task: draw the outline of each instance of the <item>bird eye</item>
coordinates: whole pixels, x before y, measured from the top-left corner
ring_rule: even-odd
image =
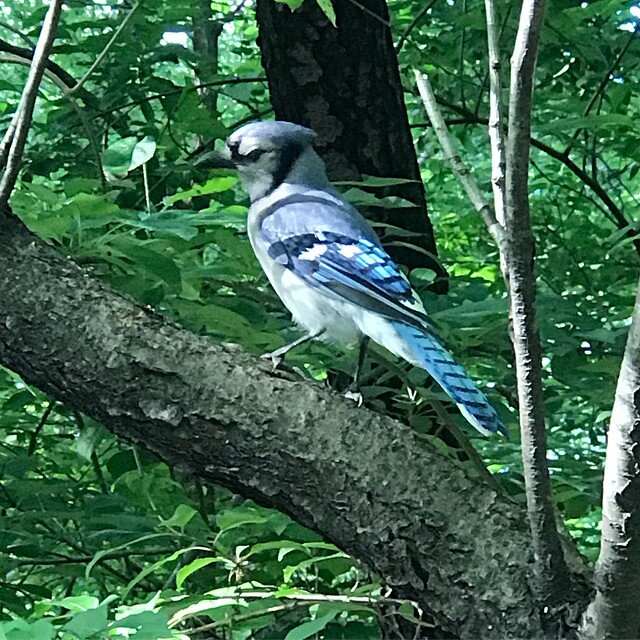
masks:
[[[245,158],[250,161],[255,161],[264,153],[264,149],[255,149],[245,155]]]

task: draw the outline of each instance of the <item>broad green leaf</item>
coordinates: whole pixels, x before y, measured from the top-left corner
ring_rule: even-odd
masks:
[[[306,622],[290,630],[284,640],[304,640],[319,633],[321,631],[335,618],[339,611],[329,611],[329,612],[312,620]]]
[[[133,152],[138,140],[133,136],[129,136],[118,140],[109,146],[103,151],[102,160],[105,171],[114,178],[121,178],[127,175],[131,164]]]
[[[63,627],[65,631],[71,633],[75,637],[81,640],[85,640],[107,630],[108,624],[108,612],[105,604],[98,607],[76,613],[72,619]]]
[[[128,168],[129,173],[147,162],[155,155],[157,146],[156,142],[151,136],[147,136],[137,143],[133,149],[131,157],[131,161]]]
[[[330,21],[335,28],[336,26],[336,16],[335,11],[333,7],[332,0],[316,0],[321,9]]]
[[[304,0],[276,0],[276,1],[286,5],[293,11],[297,10],[303,4]]]
[[[229,190],[239,179],[235,176],[220,176],[209,179],[205,184],[195,184],[189,190],[181,191],[171,196],[168,196],[163,199],[163,205],[165,209],[172,206],[178,202],[187,201],[196,196],[204,196]]]
[[[182,529],[187,525],[197,513],[197,510],[190,505],[184,504],[180,504],[176,508],[172,516],[163,522],[163,525],[170,528],[175,527]]]
[[[209,557],[205,558],[199,558],[186,565],[179,570],[176,577],[176,588],[180,589],[185,581],[188,577],[202,568],[216,562],[220,562],[225,560],[217,557]]]

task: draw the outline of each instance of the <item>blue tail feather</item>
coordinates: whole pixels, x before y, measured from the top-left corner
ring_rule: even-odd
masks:
[[[403,343],[402,355],[413,363],[427,371],[455,403],[468,422],[483,434],[488,435],[499,431],[508,438],[508,432],[493,408],[486,398],[463,368],[428,330],[410,326],[401,322],[391,322],[398,337]]]

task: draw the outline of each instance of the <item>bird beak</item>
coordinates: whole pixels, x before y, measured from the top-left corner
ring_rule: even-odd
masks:
[[[229,148],[226,145],[221,152],[212,152],[206,160],[206,164],[209,168],[222,169],[237,169],[236,163],[232,160]]]

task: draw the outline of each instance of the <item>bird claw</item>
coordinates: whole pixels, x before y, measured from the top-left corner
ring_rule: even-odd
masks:
[[[363,402],[363,397],[361,393],[352,391],[348,391],[344,393],[344,397],[351,400],[355,401],[358,407],[362,406]]]
[[[261,359],[271,361],[272,365],[272,371],[276,371],[282,363],[284,359],[283,357],[275,352],[270,352],[264,354],[260,356]]]

